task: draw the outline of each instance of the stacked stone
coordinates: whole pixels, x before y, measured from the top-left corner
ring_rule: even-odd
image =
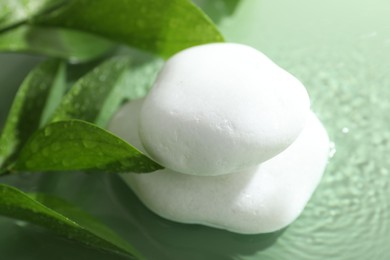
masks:
[[[240,233],[253,234],[276,231],[288,225],[299,216],[321,178],[328,158],[329,139],[321,123],[311,111],[309,97],[303,85],[295,78],[258,51],[248,46],[230,43],[217,43],[193,47],[178,53],[166,62],[149,94],[143,99],[128,103],[115,115],[109,129],[167,168],[148,174],[127,174],[121,175],[144,204],[161,216],[178,222],[203,224]]]

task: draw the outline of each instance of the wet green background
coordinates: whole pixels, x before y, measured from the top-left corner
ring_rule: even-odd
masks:
[[[330,0],[326,1],[312,0],[279,1],[243,0],[235,8],[220,1],[200,1],[217,23],[229,41],[240,42],[256,47],[297,77],[305,84],[311,97],[313,109],[324,123],[334,144],[330,161],[322,182],[299,219],[285,230],[276,233],[252,236],[245,236],[195,225],[181,225],[159,218],[144,207],[127,187],[115,176],[74,173],[54,173],[43,175],[22,175],[4,178],[0,181],[13,184],[27,191],[44,191],[61,196],[81,206],[106,223],[138,248],[150,259],[297,259],[301,260],[338,259],[368,259],[383,260],[390,259],[390,38],[390,2],[386,0]],[[122,259],[101,252],[93,251],[62,239],[45,230],[22,222],[0,217],[0,259]],[[16,88],[24,76],[38,59],[24,56],[4,54],[0,56],[0,123],[4,120]],[[230,17],[221,16],[230,10]]]

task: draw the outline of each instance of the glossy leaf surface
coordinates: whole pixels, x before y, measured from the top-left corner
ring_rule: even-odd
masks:
[[[11,169],[15,171],[53,171],[84,170],[110,172],[129,172],[142,173],[155,171],[162,168],[162,167],[150,159],[135,148],[119,138],[101,128],[89,123],[78,120],[56,122],[48,125],[35,133],[26,144],[21,151],[16,162]]]
[[[141,1],[135,0],[114,1],[108,0],[84,0],[80,1],[72,1],[68,4],[47,15],[40,18],[34,23],[45,25],[70,28],[88,32],[105,37],[111,40],[127,44],[142,49],[157,53],[164,57],[168,57],[181,50],[193,46],[213,42],[218,42],[223,41],[223,37],[215,26],[208,17],[193,4],[189,1],[185,0],[173,0],[167,1],[145,0]]]
[[[134,259],[141,259],[141,257],[135,249],[117,235],[111,230],[88,214],[80,209],[60,199],[46,195],[40,194],[29,195],[17,189],[0,183],[0,213],[1,215],[18,219],[25,221],[44,227],[61,235],[90,247],[121,254],[125,254]]]

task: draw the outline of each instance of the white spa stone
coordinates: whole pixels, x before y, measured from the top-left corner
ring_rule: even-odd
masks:
[[[146,152],[140,140],[138,130],[139,126],[138,121],[139,123],[139,117],[142,105],[144,99],[139,99],[132,101],[128,102],[119,109],[117,113],[115,113],[108,127],[110,131],[123,138],[129,142],[133,146],[143,153],[147,153]]]
[[[166,167],[186,174],[203,175],[221,175],[252,167],[271,158],[285,149],[294,141],[303,128],[310,109],[310,102],[305,88],[298,80],[255,49],[244,45],[229,43],[215,43],[190,48],[178,53],[168,60],[161,71],[152,89],[146,98],[141,111],[140,124],[141,141],[152,158]]]
[[[198,176],[178,173],[168,169],[161,170],[147,174],[123,174],[122,177],[146,206],[160,216],[175,221],[185,223],[196,223],[245,234],[255,234],[275,231],[285,227],[295,220],[302,211],[321,179],[328,158],[329,142],[327,134],[322,125],[313,113],[309,113],[308,119],[303,131],[291,146],[278,155],[262,164],[251,169],[235,173],[217,176]],[[125,105],[111,121],[110,130],[136,146],[139,150],[144,150],[137,134],[139,111],[142,100]]]

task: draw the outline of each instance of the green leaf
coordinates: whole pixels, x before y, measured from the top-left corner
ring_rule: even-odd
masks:
[[[50,116],[57,104],[58,104],[65,89],[65,78],[64,66],[63,62],[51,60],[41,64],[32,71],[23,82],[15,98],[0,138],[0,169],[6,167],[17,155],[20,150],[32,133],[36,131],[44,122],[48,116]]]
[[[144,97],[152,86],[156,78],[164,63],[162,59],[158,59],[154,57],[141,55],[136,61],[132,63],[130,68],[127,70],[123,76],[121,86],[120,88],[126,100],[131,100],[138,99]]]
[[[113,44],[106,39],[83,32],[63,28],[45,27],[23,25],[8,31],[1,34],[0,41],[0,52],[25,52],[66,59],[73,63],[85,62],[94,58],[101,56],[112,48]]]
[[[61,235],[90,247],[119,254],[124,254],[134,259],[142,259],[141,255],[134,248],[108,228],[88,214],[80,209],[60,199],[46,195],[40,194],[29,195],[11,186],[0,184],[0,214],[9,217],[15,218],[35,224],[49,229],[60,235]]]
[[[0,30],[4,30],[10,27],[15,26],[27,20],[36,15],[44,13],[59,7],[67,1],[63,0],[36,0],[32,1],[24,0],[2,0],[0,3]]]
[[[41,127],[48,123],[49,119],[55,111],[66,91],[66,78],[65,65],[64,63],[60,63],[58,70],[55,77],[52,82],[51,85],[47,91],[47,96],[44,110],[42,112],[40,120],[40,124],[39,127]]]
[[[241,0],[215,0],[211,1],[207,0],[193,0],[193,2],[199,6],[217,25],[225,18],[231,16],[235,11]]]
[[[111,40],[124,43],[135,47],[153,52],[158,53],[164,57],[168,57],[173,54],[181,50],[193,46],[213,42],[223,41],[223,37],[208,17],[189,0],[171,0],[167,1],[155,0],[124,0],[120,1],[104,0],[84,0],[82,1],[73,1],[66,5],[47,15],[43,16],[34,22],[38,24],[71,28],[96,34],[107,38]]]
[[[147,56],[143,56],[136,58],[125,55],[126,56],[113,57],[97,67],[78,81],[65,96],[52,119],[53,122],[71,119],[77,119],[92,122],[102,127],[104,127],[113,114],[125,99],[134,99],[144,96],[150,87],[163,63],[162,60]]]
[[[59,171],[82,170],[88,170],[108,172],[131,172],[140,173],[156,171],[157,170],[163,168],[136,149],[121,139],[99,127],[83,121],[77,120],[70,120],[53,123],[36,132],[22,149],[16,162],[11,169],[13,171]]]

